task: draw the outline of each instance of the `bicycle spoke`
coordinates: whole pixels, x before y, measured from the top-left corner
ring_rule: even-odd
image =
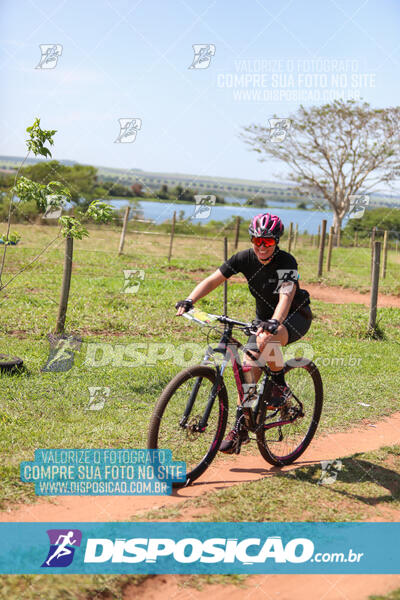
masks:
[[[226,412],[225,403],[222,399],[221,394],[217,394],[212,406],[206,425],[202,426],[213,388],[215,372],[205,367],[197,367],[191,370],[189,377],[182,376],[167,393],[164,399],[160,398],[160,406],[157,405],[152,419],[150,443],[152,447],[164,448],[172,451],[173,460],[185,462],[188,475],[198,468],[205,469],[214,457],[224,432],[226,421]],[[199,369],[208,374],[199,379]],[[190,413],[184,416],[188,406],[191,406]],[[212,381],[209,372],[213,377]]]
[[[302,454],[310,442],[315,432],[319,419],[322,406],[322,384],[320,387],[320,377],[316,368],[313,364],[309,369],[297,367],[290,370],[285,374],[285,381],[293,393],[293,395],[282,408],[278,409],[271,420],[271,411],[264,412],[263,426],[272,422],[286,421],[286,423],[260,432],[258,436],[259,448],[265,459],[274,464],[289,464]]]

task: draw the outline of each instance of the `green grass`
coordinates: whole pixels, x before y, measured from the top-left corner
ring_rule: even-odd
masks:
[[[333,483],[321,485],[321,464],[299,467],[292,471],[282,472],[253,482],[241,484],[210,493],[205,497],[185,500],[173,513],[168,507],[148,512],[140,515],[141,520],[175,520],[179,517],[191,521],[234,522],[248,521],[265,522],[282,521],[286,522],[301,521],[313,522],[360,521],[377,517],[381,508],[400,509],[400,446],[386,447],[373,452],[355,454],[351,457],[341,459],[342,469],[336,469],[337,477]],[[196,509],[196,516],[189,514],[192,509]]]
[[[72,369],[65,373],[40,373],[48,357],[49,345],[46,335],[54,329],[62,275],[64,241],[60,238],[53,247],[1,292],[0,352],[22,356],[26,369],[21,375],[0,375],[0,450],[2,457],[0,468],[0,507],[35,501],[33,485],[19,482],[19,462],[32,459],[35,448],[90,447],[145,447],[149,419],[154,403],[171,377],[182,368],[172,360],[160,361],[149,367],[88,367],[85,363],[89,345],[99,342],[118,344],[172,342],[177,349],[181,343],[199,342],[205,349],[207,343],[203,330],[174,317],[173,306],[177,299],[186,297],[197,282],[217,268],[222,262],[223,248],[221,238],[197,241],[175,238],[172,262],[167,264],[169,237],[129,234],[123,256],[116,257],[120,231],[91,228],[91,238],[75,243],[73,278],[68,313],[68,331],[78,332],[84,340]],[[364,419],[376,420],[397,410],[400,387],[400,365],[398,359],[400,336],[400,310],[380,308],[378,317],[385,339],[378,341],[367,338],[368,309],[359,305],[338,305],[312,301],[315,321],[305,339],[320,365],[325,387],[325,403],[319,431],[344,429]],[[265,520],[358,520],[367,515],[373,505],[398,508],[399,452],[398,447],[344,459],[337,481],[331,486],[316,485],[321,469],[313,466],[210,494],[201,520]],[[28,600],[68,598],[121,597],[125,584],[143,582],[143,577],[54,575],[50,576],[2,576],[0,600],[16,597]],[[334,249],[332,270],[324,282],[365,291],[369,284],[369,249]],[[24,239],[18,247],[8,249],[3,283],[36,254],[57,233],[54,228],[17,225]],[[253,318],[254,302],[245,284],[229,283],[229,314],[243,320]],[[317,250],[300,246],[294,253],[298,259],[302,285],[316,280]],[[388,275],[381,288],[384,293],[399,293],[400,259],[393,251],[389,254]],[[123,269],[144,269],[145,277],[137,294],[123,294]],[[102,411],[88,411],[89,386],[110,387],[110,397]],[[180,513],[193,507],[202,509],[203,498],[163,511],[155,511],[147,518],[176,520]],[[222,290],[217,290],[199,303],[206,311],[222,312]],[[229,582],[216,576],[206,577],[182,578],[183,585]],[[375,481],[359,479],[368,466]],[[227,370],[229,389],[233,391],[232,374]],[[397,600],[400,596],[392,594],[384,600]],[[232,410],[235,403],[235,394],[230,395]],[[332,358],[345,362],[327,363]],[[247,242],[241,242],[239,249],[247,247]],[[298,506],[307,508],[300,515]],[[371,406],[359,406],[360,401]]]
[[[369,597],[369,600],[400,600],[400,588],[396,590],[395,590],[384,596],[379,595],[379,596],[374,595]]]
[[[0,600],[9,600],[13,599],[24,600],[82,600],[99,600],[103,598],[109,600],[123,600],[125,587],[137,586],[137,594],[139,598],[141,593],[140,585],[147,579],[153,577],[148,575],[116,575],[112,576],[104,575],[66,575],[0,575]],[[205,585],[235,585],[245,588],[246,575],[178,575],[180,588],[194,588],[201,591]]]
[[[83,342],[72,369],[64,373],[41,373],[50,351],[46,334],[54,328],[62,271],[62,248],[51,250],[6,288],[1,294],[0,352],[21,356],[27,369],[20,375],[1,375],[0,428],[1,476],[0,504],[2,508],[15,501],[34,501],[33,486],[19,481],[19,462],[32,459],[35,448],[101,447],[124,448],[145,447],[149,420],[155,402],[168,381],[184,366],[197,363],[207,345],[205,331],[173,315],[176,300],[187,296],[197,282],[220,264],[221,242],[200,241],[194,253],[188,240],[176,239],[176,256],[168,266],[163,254],[165,246],[143,236],[129,237],[125,255],[117,258],[118,233],[92,229],[90,238],[76,244],[67,329],[82,335]],[[312,301],[315,318],[312,327],[303,340],[319,365],[324,383],[325,403],[319,431],[346,429],[366,418],[376,420],[397,410],[400,387],[400,364],[398,360],[400,336],[400,310],[387,308],[379,310],[379,322],[385,336],[381,342],[367,337],[368,311],[366,307],[354,304],[345,306]],[[148,345],[141,352],[153,354],[155,343],[173,343],[172,358],[153,362],[152,366],[142,366],[131,358],[132,366],[113,366],[91,367],[87,365],[88,354],[101,342],[107,342],[120,356],[128,344],[143,343]],[[33,253],[31,246],[42,245],[54,229],[46,227],[28,227],[23,231],[24,245],[7,251],[6,274],[14,273]],[[229,315],[247,321],[254,316],[254,301],[244,283],[229,283]],[[137,294],[123,294],[123,269],[144,269],[145,275]],[[110,396],[102,411],[88,410],[89,386],[110,388]],[[198,304],[209,312],[222,313],[222,289],[217,289]],[[184,363],[179,348],[183,344],[199,343],[198,356]],[[226,375],[232,409],[236,401],[231,369],[227,369]]]
[[[140,585],[148,576],[144,575],[116,576],[94,575],[67,575],[6,575],[0,576],[0,600],[8,600],[16,598],[20,600],[56,600],[87,600],[104,598],[116,600],[122,600],[124,588],[128,585]]]

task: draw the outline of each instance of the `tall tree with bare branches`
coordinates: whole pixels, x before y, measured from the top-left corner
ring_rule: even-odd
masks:
[[[334,217],[333,223],[336,234],[349,210],[351,195],[365,194],[381,185],[389,186],[400,176],[400,107],[381,109],[375,109],[365,102],[335,100],[329,104],[307,108],[301,105],[297,112],[290,116],[290,128],[286,122],[281,125],[286,131],[282,131],[284,139],[273,135],[273,129],[265,125],[253,124],[244,128],[242,136],[252,149],[262,155],[261,162],[272,158],[283,162],[290,168],[289,175],[284,177],[296,183],[296,189],[301,193],[311,193],[320,195],[332,209]]]

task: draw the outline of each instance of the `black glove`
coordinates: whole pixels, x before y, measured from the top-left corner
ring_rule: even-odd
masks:
[[[270,332],[268,333],[275,334],[280,324],[279,320],[274,319],[270,319],[266,321],[261,321],[258,323],[258,327],[260,327],[265,331]]]
[[[182,307],[186,310],[184,311],[187,312],[193,308],[193,301],[190,299],[185,299],[187,300],[182,300],[177,302],[175,306],[176,309]]]

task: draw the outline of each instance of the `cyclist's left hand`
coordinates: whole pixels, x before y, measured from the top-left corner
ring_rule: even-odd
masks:
[[[279,320],[274,319],[270,319],[266,321],[261,321],[258,325],[257,333],[257,337],[264,333],[269,333],[267,334],[274,335],[277,331],[280,324]],[[270,337],[269,335],[266,337]]]

